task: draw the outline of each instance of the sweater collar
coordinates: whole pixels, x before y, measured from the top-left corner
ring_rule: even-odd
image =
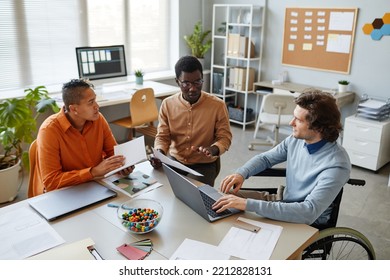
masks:
[[[311,144],[309,144],[305,143],[304,145],[307,149],[309,153],[309,154],[313,154],[322,148],[327,142],[325,139],[323,139],[315,143]]]

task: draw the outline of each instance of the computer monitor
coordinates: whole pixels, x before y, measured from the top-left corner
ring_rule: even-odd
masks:
[[[126,77],[127,73],[125,55],[124,45],[113,45],[111,46],[87,47],[77,47],[76,50],[78,70],[80,78],[86,78],[90,80],[107,79],[115,78],[120,77]]]

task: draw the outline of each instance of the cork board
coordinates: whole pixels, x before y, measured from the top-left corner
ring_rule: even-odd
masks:
[[[292,66],[349,74],[352,57],[358,8],[286,8],[284,30],[282,60],[282,64]]]

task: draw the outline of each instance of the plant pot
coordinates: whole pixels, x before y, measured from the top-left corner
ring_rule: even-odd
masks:
[[[21,171],[21,162],[20,160],[17,164],[11,167],[4,169],[0,170],[0,203],[10,202],[14,200],[16,197],[20,189],[23,182],[23,175]]]
[[[338,92],[343,93],[348,91],[348,85],[340,84],[338,84]]]
[[[202,66],[203,72],[204,70],[204,58],[197,58],[201,64]]]
[[[139,85],[143,85],[143,77],[136,77],[136,84]]]

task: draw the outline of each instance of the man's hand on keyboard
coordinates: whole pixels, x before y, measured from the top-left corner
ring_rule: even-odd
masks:
[[[220,198],[213,204],[212,209],[219,213],[229,208],[234,208],[240,210],[245,210],[246,208],[247,199],[243,198],[230,194],[226,195],[225,195]]]

